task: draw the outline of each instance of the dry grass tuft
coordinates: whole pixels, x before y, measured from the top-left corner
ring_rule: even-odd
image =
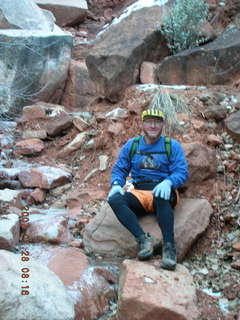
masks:
[[[165,88],[158,88],[153,95],[152,101],[150,107],[150,108],[154,109],[158,109],[162,111],[164,114],[166,118],[166,122],[165,131],[168,135],[171,135],[175,128],[179,126],[179,124],[177,120],[177,114],[180,113],[185,113],[190,114],[190,111],[186,103],[183,98],[176,94],[169,93]]]

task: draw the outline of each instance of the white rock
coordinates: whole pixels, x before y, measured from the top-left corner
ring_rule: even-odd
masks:
[[[19,219],[18,215],[14,214],[9,214],[7,215],[0,215],[0,249],[13,250],[15,249],[15,245],[19,242],[20,228]]]
[[[66,291],[64,286],[60,279],[50,270],[47,267],[35,262],[31,256],[30,257],[29,261],[22,261],[21,257],[27,257],[27,255],[18,255],[4,250],[0,250],[1,272],[0,301],[0,319],[9,320],[51,320],[74,320],[74,303]],[[25,294],[21,291],[24,290]]]

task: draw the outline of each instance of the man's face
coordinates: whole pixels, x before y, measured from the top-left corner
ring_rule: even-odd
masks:
[[[143,129],[145,136],[148,140],[153,141],[157,140],[161,135],[164,123],[162,118],[157,117],[153,116],[146,116],[143,121]]]

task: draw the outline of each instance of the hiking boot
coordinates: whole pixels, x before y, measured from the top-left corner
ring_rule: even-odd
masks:
[[[161,268],[169,270],[175,270],[176,268],[177,259],[176,256],[176,250],[175,245],[169,242],[168,242],[163,245],[162,261],[160,265]]]
[[[137,241],[139,245],[139,251],[137,255],[137,256],[139,260],[146,260],[150,259],[153,254],[154,248],[154,239],[148,234],[144,234],[138,238]]]

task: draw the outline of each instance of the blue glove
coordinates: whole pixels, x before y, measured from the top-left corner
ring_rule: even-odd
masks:
[[[124,195],[125,192],[123,188],[119,185],[116,185],[112,186],[112,187],[108,195],[108,199],[112,196],[117,193],[121,193],[119,194]]]
[[[166,179],[160,183],[156,185],[152,192],[155,197],[159,197],[163,199],[168,200],[170,199],[171,191],[172,182],[170,180]]]

